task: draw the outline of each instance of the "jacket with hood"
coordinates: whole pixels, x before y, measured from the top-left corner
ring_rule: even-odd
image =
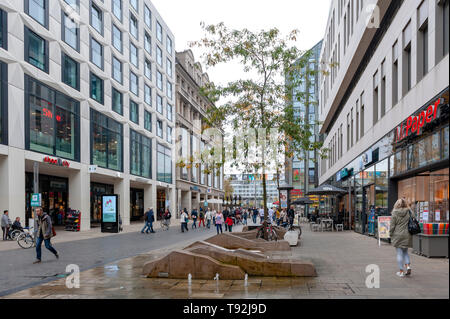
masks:
[[[390,224],[390,234],[392,245],[397,248],[407,248],[412,247],[412,236],[408,230],[408,224],[410,216],[410,209],[408,208],[404,208],[392,211],[392,216]],[[415,217],[413,213],[411,211],[411,216]]]
[[[44,212],[42,216],[35,219],[35,229],[37,229],[37,236],[40,236],[41,232],[44,238],[45,239],[49,239],[53,237],[52,226],[52,222],[50,216],[46,213]]]

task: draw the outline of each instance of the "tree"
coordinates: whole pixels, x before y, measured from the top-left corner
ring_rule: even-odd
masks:
[[[233,195],[234,191],[233,186],[231,184],[231,178],[229,179],[224,179],[224,196],[225,198],[229,198]]]
[[[278,29],[274,28],[267,31],[253,32],[247,29],[237,30],[228,29],[222,22],[216,25],[206,25],[202,22],[201,26],[206,33],[204,38],[190,44],[206,50],[203,57],[207,66],[211,67],[232,61],[238,61],[244,72],[250,76],[246,79],[237,79],[222,87],[211,82],[202,88],[202,93],[215,102],[216,108],[209,110],[207,118],[210,127],[231,127],[234,133],[231,145],[224,148],[232,167],[242,167],[246,171],[262,174],[264,217],[263,227],[267,227],[268,212],[267,207],[266,172],[279,169],[280,157],[292,157],[294,153],[302,153],[313,150],[321,150],[322,142],[311,141],[310,126],[314,124],[294,116],[294,101],[307,101],[306,97],[309,93],[297,89],[308,74],[301,72],[307,64],[310,53],[301,51],[289,44],[297,39],[298,30],[294,30],[286,37],[282,37]],[[217,101],[222,98],[228,100],[218,107]],[[256,130],[246,132],[243,128],[251,128]],[[324,149],[321,154],[325,158]],[[310,76],[314,73],[311,69]],[[264,232],[266,240],[267,232]]]

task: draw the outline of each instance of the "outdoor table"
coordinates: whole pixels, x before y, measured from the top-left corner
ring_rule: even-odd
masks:
[[[323,230],[324,224],[326,224],[330,223],[331,225],[331,231],[333,231],[333,225],[334,227],[333,223],[334,223],[332,219],[323,219],[320,221],[322,232]]]

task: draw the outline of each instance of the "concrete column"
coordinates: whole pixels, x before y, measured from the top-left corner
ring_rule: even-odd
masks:
[[[182,209],[186,208],[190,214],[191,210],[192,212],[192,199],[191,201],[192,192],[190,191],[180,191],[181,195],[181,209]]]
[[[173,187],[169,188],[167,193],[166,194],[167,197],[165,198],[169,199],[170,203],[169,204],[170,210],[173,214],[173,212],[177,212],[176,208],[176,204],[177,194],[176,189],[173,185]]]
[[[86,165],[82,165],[81,170],[72,172],[69,177],[69,208],[81,211],[81,216],[80,231],[90,230],[90,174],[88,173],[88,169]]]
[[[144,211],[145,211],[149,208],[153,207],[154,212],[156,213],[156,196],[153,196],[153,188],[157,188],[153,185],[149,184],[144,187]]]
[[[13,223],[16,217],[20,217],[22,225],[25,226],[25,166],[24,151],[16,148],[10,147],[8,157],[0,157],[0,176],[1,180],[0,187],[0,215],[3,215],[4,210],[9,210],[9,217]]]
[[[119,195],[119,210],[122,220],[123,225],[130,225],[130,182],[128,177],[121,179],[117,180],[114,184],[114,192]]]

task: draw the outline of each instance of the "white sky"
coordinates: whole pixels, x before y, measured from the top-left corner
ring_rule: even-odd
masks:
[[[202,21],[208,24],[216,24],[223,21],[228,28],[239,29],[246,28],[253,31],[266,30],[276,27],[280,30],[283,37],[295,28],[299,30],[296,46],[301,50],[309,50],[323,38],[327,22],[331,0],[202,0],[151,0],[175,37],[175,46],[177,53],[190,48],[194,54],[195,60],[201,62],[204,72],[208,73],[210,81],[223,85],[230,81],[248,77],[237,64],[230,63],[207,69],[201,58],[202,51],[195,47],[189,48],[189,42],[199,40],[205,35],[200,26]],[[225,174],[239,174],[238,170],[230,168],[228,162],[225,166]]]

